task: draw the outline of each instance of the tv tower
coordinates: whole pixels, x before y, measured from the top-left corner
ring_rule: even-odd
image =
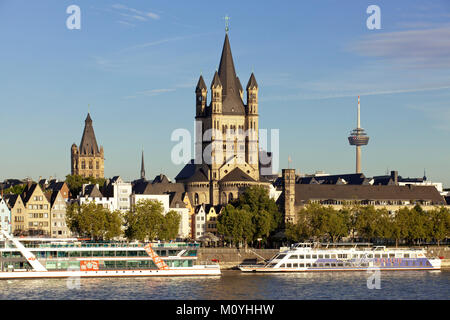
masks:
[[[357,121],[357,127],[351,132],[349,137],[348,138],[350,145],[355,145],[356,147],[356,173],[361,173],[361,146],[366,145],[368,144],[369,140],[369,136],[365,133],[364,129],[360,127],[360,98],[358,95]]]

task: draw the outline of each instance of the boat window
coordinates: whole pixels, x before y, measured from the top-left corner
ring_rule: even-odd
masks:
[[[326,259],[329,259],[330,257],[329,253],[328,255],[327,253],[325,256]]]
[[[342,264],[341,262],[337,264],[338,267],[342,267],[343,266],[343,262]]]
[[[299,255],[300,259],[304,259],[304,255],[300,255],[300,257]]]
[[[287,263],[286,267],[291,268],[292,266],[292,264],[291,263]]]
[[[325,266],[328,267],[330,266],[330,263],[325,263]]]
[[[388,256],[388,254],[382,254],[383,259],[384,258],[387,258]]]
[[[313,254],[315,255],[312,255],[312,259],[317,259],[317,255]]]
[[[303,263],[299,264],[299,266],[303,268],[305,265],[306,264]]]
[[[298,259],[298,256],[296,255],[292,255],[288,258],[291,259]]]
[[[373,254],[368,254],[367,257],[369,258],[373,258]]]
[[[116,256],[126,256],[126,251],[116,251]]]
[[[308,263],[307,262],[306,267],[311,267],[311,265],[312,264]]]
[[[311,259],[311,255],[306,255],[306,259]]]
[[[138,254],[138,252],[136,251],[128,251],[127,256],[133,257],[131,256],[137,256]]]
[[[336,263],[331,263],[331,267],[336,267]]]
[[[92,257],[92,251],[82,251],[82,257]]]
[[[336,259],[336,254],[332,254],[331,257],[332,259]]]
[[[405,253],[404,256],[405,258],[409,258],[411,256],[407,253]]]
[[[316,267],[317,267],[317,264],[315,263],[311,266]]]
[[[375,254],[375,258],[380,258],[382,256],[379,254]]]
[[[299,267],[298,266],[298,263],[294,263],[293,266],[295,268]]]
[[[390,258],[394,258],[395,256],[395,254],[394,253],[390,253],[389,256]]]
[[[401,253],[397,253],[397,257],[399,258],[403,258],[403,254]]]
[[[92,253],[94,257],[103,257],[104,253],[103,251],[93,251]]]
[[[287,255],[285,254],[281,254],[277,256],[276,259],[282,259]]]
[[[323,255],[321,254],[319,255],[318,256],[319,259],[323,259]]]
[[[115,251],[105,251],[104,254],[105,257],[111,257],[115,256]]]
[[[284,262],[283,264],[280,265],[280,268],[284,268],[285,266]]]

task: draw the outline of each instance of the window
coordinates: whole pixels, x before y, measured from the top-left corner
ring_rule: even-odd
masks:
[[[329,259],[330,257],[329,253],[328,255],[327,253],[325,256],[325,259]]]
[[[309,255],[306,255],[306,259],[311,259],[311,255],[307,254]]]
[[[292,255],[288,258],[291,259],[298,259],[298,256],[296,255]]]
[[[322,259],[323,257],[323,255],[321,254],[317,256],[319,257],[317,258]]]

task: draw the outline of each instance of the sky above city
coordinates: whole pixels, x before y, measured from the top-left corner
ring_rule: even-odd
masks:
[[[52,177],[63,179],[70,171],[70,146],[80,143],[86,115],[90,111],[98,144],[105,148],[105,177],[119,175],[129,181],[139,178],[141,151],[145,153],[146,176],[150,179],[163,172],[172,180],[183,166],[171,162],[171,150],[178,143],[170,140],[174,129],[185,128],[194,134],[195,87],[201,73],[208,87],[219,64],[225,33],[225,16],[229,15],[229,37],[237,74],[244,88],[253,70],[259,86],[259,129],[279,129],[279,171],[289,166],[299,173],[312,173],[321,170],[331,174],[355,172],[355,148],[349,145],[347,137],[356,126],[357,96],[361,96],[361,124],[371,138],[362,151],[362,171],[367,176],[383,175],[388,171],[397,170],[402,177],[422,177],[425,168],[428,179],[450,185],[450,1],[255,1],[81,1],[44,0],[40,1],[0,0],[0,127],[3,135],[0,141],[0,179]],[[80,29],[68,29],[66,23],[70,15],[66,10],[71,5],[78,5],[81,11]],[[369,5],[380,6],[381,29],[368,29],[366,21],[372,15],[366,12]]]

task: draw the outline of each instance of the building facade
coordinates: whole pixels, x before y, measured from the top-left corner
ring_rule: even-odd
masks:
[[[202,75],[200,77],[195,90],[196,100],[196,126],[195,159],[186,165],[175,178],[177,182],[183,184],[194,206],[205,204],[215,205],[224,204],[236,198],[247,188],[254,185],[261,185],[268,188],[271,184],[260,176],[259,164],[259,131],[258,96],[259,88],[253,72],[250,77],[246,87],[246,103],[244,103],[244,91],[235,70],[228,34],[227,32],[224,43],[218,71],[215,72],[210,88],[211,99],[208,104],[208,90]]]
[[[90,114],[88,113],[85,121],[85,125],[79,149],[76,144],[73,144],[71,148],[71,175],[78,175],[85,177],[104,178],[104,152],[102,146],[98,147]]]
[[[0,225],[1,229],[8,232],[9,233],[11,233],[11,212],[5,200],[1,196],[0,199]]]

